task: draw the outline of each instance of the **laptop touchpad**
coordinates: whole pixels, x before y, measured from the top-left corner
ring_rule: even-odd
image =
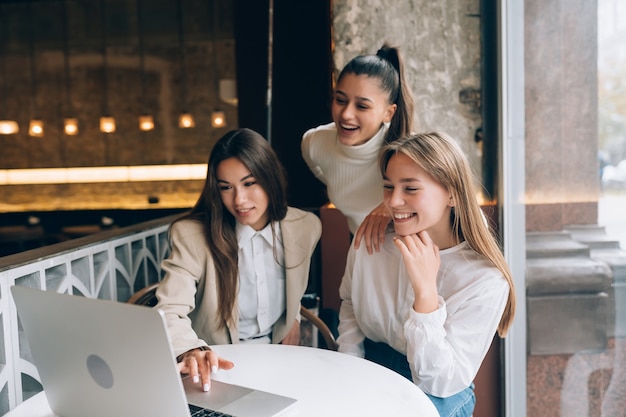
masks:
[[[207,392],[202,391],[202,385],[193,383],[190,377],[184,377],[183,383],[188,402],[195,405],[216,410],[220,409],[253,391],[248,388],[229,384],[217,381],[211,381],[211,389]]]
[[[275,395],[260,391],[255,390],[244,396],[235,402],[220,409],[221,412],[237,416],[275,416],[277,413],[295,403],[295,399]]]

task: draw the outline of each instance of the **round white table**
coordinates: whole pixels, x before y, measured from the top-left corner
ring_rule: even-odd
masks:
[[[439,415],[431,401],[421,390],[407,379],[392,371],[369,361],[341,353],[315,348],[278,345],[221,345],[212,347],[221,356],[234,362],[235,366],[232,370],[218,372],[215,378],[224,382],[235,383],[296,398],[299,402],[285,415],[302,416],[376,416],[386,415],[399,417],[403,416],[438,417]]]
[[[238,344],[234,345],[220,345],[212,347],[219,355],[234,362],[236,367],[227,371],[221,370],[213,377],[217,380],[237,384],[296,398],[297,403],[280,416],[374,416],[389,415],[397,417],[407,416],[440,417],[434,406],[420,389],[408,380],[396,373],[372,362],[345,354],[316,348],[279,345]],[[9,412],[5,417],[55,417],[48,407],[44,392],[40,393]]]

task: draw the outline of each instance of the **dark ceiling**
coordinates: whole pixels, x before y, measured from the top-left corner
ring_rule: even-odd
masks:
[[[137,42],[139,31],[139,21],[137,16],[141,16],[143,37],[150,42],[169,41],[178,37],[178,30],[182,23],[185,40],[193,43],[194,39],[223,38],[233,38],[233,30],[232,1],[216,0],[196,1],[174,0],[0,0],[0,42],[5,52],[20,51],[32,40],[38,49],[56,49],[63,48],[64,37],[66,28],[70,48],[87,49],[101,47],[104,32],[109,46],[133,44]],[[178,14],[178,5],[182,6],[182,15]]]

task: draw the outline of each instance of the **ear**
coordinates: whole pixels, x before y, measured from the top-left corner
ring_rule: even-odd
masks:
[[[450,194],[449,197],[448,206],[451,207],[455,207],[455,205],[456,207],[455,200],[452,194]]]
[[[389,104],[385,112],[383,119],[383,123],[389,123],[393,117],[397,109],[397,104]]]

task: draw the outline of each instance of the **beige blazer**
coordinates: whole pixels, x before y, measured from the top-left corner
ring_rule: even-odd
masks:
[[[233,322],[219,329],[217,279],[213,259],[206,245],[202,223],[192,220],[183,220],[173,224],[171,231],[171,255],[161,263],[165,275],[156,292],[158,303],[156,307],[162,310],[165,314],[168,330],[176,356],[197,347],[215,344],[230,344],[239,342],[238,331],[238,307],[235,301],[233,312]],[[274,325],[272,335],[272,343],[279,343],[288,333],[295,320],[300,320],[299,310],[302,296],[307,288],[311,257],[321,234],[321,222],[314,214],[290,207],[285,218],[280,223],[283,238],[286,269],[286,311]]]

